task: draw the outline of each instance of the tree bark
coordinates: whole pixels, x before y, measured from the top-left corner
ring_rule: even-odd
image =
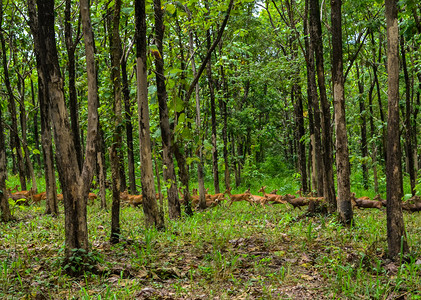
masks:
[[[405,90],[405,112],[404,114],[405,118],[404,122],[405,126],[405,146],[407,162],[407,169],[409,174],[410,180],[411,193],[414,197],[416,191],[415,189],[416,179],[416,175],[414,166],[413,145],[414,140],[413,135],[413,128],[411,122],[412,109],[411,100],[411,87],[406,59],[405,40],[404,36],[402,34],[400,40],[400,47],[402,59],[402,68],[404,72]]]
[[[34,156],[39,169],[42,167],[40,156],[40,141],[38,127],[38,109],[36,109],[33,116],[33,126],[34,146],[35,150],[37,150],[38,154],[37,152]],[[32,103],[34,107],[37,107],[35,99],[35,93],[33,81],[31,78],[31,93]],[[39,104],[38,107],[39,109]]]
[[[171,143],[171,133],[169,121],[167,102],[167,95],[165,83],[164,70],[163,47],[164,30],[163,15],[163,11],[160,0],[154,0],[155,22],[155,27],[156,43],[158,52],[155,56],[157,95],[159,106],[160,124],[163,153],[163,175],[166,185],[169,186],[167,190],[168,204],[169,215],[170,219],[175,219],[180,218],[181,214],[180,204],[178,195],[176,178]]]
[[[320,96],[320,100],[322,115],[321,127],[322,131],[323,159],[323,184],[324,190],[323,195],[328,204],[330,213],[336,211],[337,205],[335,197],[335,191],[333,173],[333,163],[331,123],[330,109],[330,105],[327,98],[325,82],[324,69],[323,47],[322,40],[322,33],[319,9],[319,0],[310,0],[310,38],[314,48],[316,60],[316,66],[318,83]]]
[[[363,80],[360,76],[360,72],[358,63],[356,63],[356,72],[358,84],[359,98],[360,123],[361,137],[361,152],[362,160],[361,164],[363,180],[363,186],[366,191],[368,188],[368,175],[367,160],[368,156],[367,137],[367,128],[366,115],[365,111],[366,111],[364,96],[363,97],[364,91],[364,85]]]
[[[336,140],[336,158],[338,193],[337,206],[339,215],[342,223],[350,225],[353,219],[353,214],[350,197],[350,169],[347,132],[346,128],[345,105],[343,67],[342,40],[342,27],[341,12],[342,0],[331,0],[331,13],[332,35],[332,69],[333,88],[334,108],[335,118]]]
[[[132,105],[130,97],[128,78],[127,71],[127,63],[128,55],[124,55],[121,61],[122,83],[122,91],[124,99],[124,103],[125,113],[124,112],[125,122],[126,137],[127,147],[127,161],[128,167],[129,189],[130,194],[138,194],[136,186],[135,165],[134,161],[133,142],[133,136],[132,113]]]
[[[304,29],[305,37],[306,58],[307,78],[307,85],[308,101],[313,117],[314,122],[313,131],[313,165],[313,178],[314,176],[313,190],[317,191],[319,197],[323,196],[324,187],[323,176],[324,173],[323,164],[321,135],[320,134],[321,130],[320,109],[317,91],[316,75],[315,71],[314,50],[313,44],[308,37],[309,33],[307,16],[307,12],[306,12],[305,25]],[[306,11],[309,6],[309,0],[306,0]]]
[[[20,119],[21,129],[22,134],[21,137],[22,146],[24,154],[24,158],[27,172],[26,176],[31,178],[31,191],[36,194],[38,191],[35,173],[33,164],[31,160],[31,157],[28,145],[27,136],[27,121],[25,103],[25,80],[23,76],[18,72],[17,73],[18,77],[17,82],[17,88],[19,92]]]
[[[112,201],[111,224],[111,233],[110,242],[114,244],[119,242],[120,232],[120,199],[121,185],[120,159],[122,140],[122,113],[121,88],[120,61],[122,56],[121,41],[119,31],[121,4],[121,0],[116,0],[112,20],[112,31],[110,40],[111,66],[111,71],[114,93],[114,123],[115,127],[113,135],[113,143],[110,150],[110,157],[112,172]]]
[[[377,169],[377,147],[376,143],[374,139],[377,128],[375,128],[374,122],[373,101],[373,91],[375,83],[373,80],[372,86],[369,91],[369,103],[370,121],[369,119],[370,127],[370,133],[372,141],[371,144],[371,156],[373,172],[374,190],[377,195],[379,192],[378,176]]]
[[[164,229],[164,221],[159,214],[154,182],[151,149],[151,143],[149,121],[148,94],[147,85],[147,70],[146,49],[147,45],[146,40],[146,23],[145,0],[138,0],[134,2],[135,7],[136,29],[135,38],[136,42],[137,72],[137,84],[138,94],[137,99],[138,105],[140,150],[141,170],[141,178],[143,201],[143,208],[145,216],[146,227],[155,227],[158,229]]]
[[[78,165],[80,170],[82,169],[83,159],[82,147],[81,143],[78,110],[78,103],[76,87],[76,69],[75,56],[76,48],[79,42],[80,21],[78,19],[78,31],[74,42],[73,39],[73,34],[71,14],[71,0],[66,0],[65,7],[65,22],[64,27],[65,41],[66,49],[68,57],[68,72],[69,106],[71,125],[76,152],[77,160]]]
[[[207,73],[210,96],[211,121],[212,133],[211,141],[212,143],[212,163],[213,169],[214,187],[215,193],[220,193],[219,179],[218,162],[217,139],[217,132],[216,109],[215,102],[214,83],[212,77],[212,70],[211,59],[209,59],[207,66]],[[207,30],[207,40],[208,48],[212,47],[211,46],[211,41],[210,37],[211,33],[210,30]]]
[[[54,22],[54,1],[50,0],[44,1],[38,0],[38,22],[40,54],[41,77],[47,86],[49,107],[54,126],[55,139],[56,143],[58,169],[63,193],[65,212],[65,252],[68,260],[74,254],[72,249],[82,249],[87,252],[89,247],[88,242],[88,238],[86,214],[86,199],[83,198],[83,186],[87,183],[80,177],[80,171],[76,162],[76,154],[65,104],[63,85],[63,80],[61,76],[55,39]]]
[[[388,76],[388,112],[387,135],[388,144],[387,145],[387,154],[386,175],[387,181],[386,185],[387,191],[387,233],[389,257],[394,260],[399,260],[399,254],[404,254],[408,252],[408,246],[401,206],[400,202],[403,195],[400,186],[402,179],[401,160],[399,127],[399,55],[398,51],[399,45],[399,38],[397,0],[385,0],[385,10],[387,30],[387,54]]]
[[[7,189],[6,188],[7,169],[6,150],[5,139],[3,121],[3,114],[2,107],[0,104],[0,221],[4,222],[8,222],[12,220],[11,212],[9,206]],[[0,34],[2,34],[3,16],[3,1],[0,4]],[[3,50],[2,52],[4,56],[5,55]],[[2,46],[2,51],[4,48]]]

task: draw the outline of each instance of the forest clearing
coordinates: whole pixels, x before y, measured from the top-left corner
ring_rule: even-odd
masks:
[[[421,299],[420,197],[421,193],[421,48],[421,3],[416,0],[329,0],[19,0],[0,1],[0,298],[17,299]]]

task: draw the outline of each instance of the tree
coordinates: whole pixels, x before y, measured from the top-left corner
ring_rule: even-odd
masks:
[[[85,49],[87,60],[88,90],[88,125],[85,160],[81,171],[78,166],[74,142],[71,136],[71,128],[66,109],[62,78],[58,61],[58,55],[56,46],[54,26],[54,0],[37,0],[39,43],[39,61],[42,81],[47,85],[49,110],[53,122],[57,153],[57,163],[63,195],[65,218],[65,247],[66,263],[70,262],[70,257],[75,255],[74,249],[78,250],[79,255],[89,252],[86,208],[87,198],[93,175],[93,168],[96,156],[95,145],[96,145],[98,117],[96,87],[96,74],[93,47],[93,36],[90,21],[88,0],[81,0],[80,4],[84,35]],[[83,258],[86,262],[87,255]]]
[[[319,88],[321,112],[322,145],[323,149],[322,151],[323,155],[323,183],[324,191],[323,195],[328,204],[330,213],[336,210],[335,190],[333,176],[333,161],[331,127],[330,106],[327,98],[325,81],[324,70],[323,45],[322,38],[322,31],[321,27],[319,1],[317,0],[309,0],[310,16],[310,38],[315,52],[317,80]]]
[[[48,91],[48,83],[44,81],[47,79],[42,76],[41,55],[42,48],[40,44],[40,36],[36,6],[35,0],[28,0],[27,4],[28,8],[29,24],[33,36],[34,44],[34,50],[36,59],[38,78],[38,96],[40,109],[41,123],[41,135],[44,163],[44,173],[46,185],[46,214],[58,215],[57,195],[57,191],[55,175],[52,139],[50,114],[49,114]]]
[[[408,248],[401,205],[402,192],[400,183],[402,179],[401,157],[399,127],[399,35],[397,0],[385,0],[385,10],[387,29],[387,54],[388,76],[388,101],[387,144],[387,154],[386,173],[387,181],[386,185],[387,191],[387,234],[389,258],[396,260],[401,252],[403,254],[408,252]]]
[[[332,34],[332,68],[333,92],[336,135],[336,162],[337,170],[338,192],[337,207],[341,221],[345,224],[351,224],[353,215],[350,197],[350,168],[348,146],[348,140],[346,127],[344,89],[343,67],[342,44],[342,27],[341,12],[342,0],[331,0],[331,12]]]
[[[170,219],[178,219],[181,215],[180,203],[178,195],[174,164],[173,159],[173,155],[171,147],[171,133],[169,121],[167,102],[167,94],[165,84],[163,50],[164,27],[163,18],[163,11],[160,0],[154,0],[155,24],[155,39],[158,52],[155,55],[157,95],[159,105],[160,125],[162,142],[163,156],[163,171],[165,184],[168,186],[167,191],[169,215]]]
[[[6,153],[4,132],[3,123],[3,112],[2,105],[0,105],[0,221],[7,222],[13,219],[9,207],[8,197],[8,193],[6,187],[7,168],[6,167]],[[3,1],[0,4],[0,32],[2,32],[3,16]],[[2,51],[2,52],[4,56],[4,52]]]
[[[114,91],[114,109],[115,127],[113,135],[113,143],[110,149],[110,157],[112,173],[112,204],[111,227],[111,243],[118,243],[120,232],[120,190],[121,192],[120,159],[119,154],[121,154],[122,138],[122,107],[121,92],[122,88],[121,84],[120,65],[121,55],[122,57],[121,43],[119,31],[121,4],[121,0],[115,0],[114,12],[112,18],[112,27],[110,40],[111,56],[111,62],[112,66],[111,75]]]
[[[76,149],[77,160],[80,170],[82,167],[83,159],[82,146],[81,144],[80,133],[78,111],[78,103],[76,85],[76,61],[75,54],[77,46],[80,40],[80,17],[78,20],[77,29],[77,33],[74,41],[73,38],[73,31],[71,15],[71,8],[72,0],[66,0],[65,7],[65,21],[64,28],[65,38],[65,42],[68,59],[68,74],[69,96],[69,109],[73,136]]]
[[[164,219],[159,213],[155,190],[152,162],[149,113],[148,100],[147,77],[147,65],[146,54],[147,50],[146,35],[146,24],[145,1],[141,0],[139,1],[134,1],[135,8],[136,28],[135,40],[136,42],[136,56],[137,86],[138,94],[137,98],[138,108],[140,151],[141,171],[141,178],[143,201],[143,209],[145,216],[146,227],[154,227],[158,229],[164,229]]]

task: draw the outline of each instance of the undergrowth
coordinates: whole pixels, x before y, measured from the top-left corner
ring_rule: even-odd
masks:
[[[168,221],[164,232],[144,228],[142,208],[123,207],[121,211],[121,242],[116,245],[109,244],[110,212],[101,210],[98,203],[88,207],[89,236],[91,255],[96,263],[95,270],[76,277],[70,277],[63,266],[64,228],[64,217],[62,213],[58,218],[42,215],[44,207],[16,207],[14,213],[19,221],[0,224],[0,299],[32,298],[53,299],[211,299],[387,299],[402,297],[421,299],[421,262],[420,258],[421,218],[419,214],[403,213],[412,253],[398,264],[387,260],[386,221],[385,210],[356,210],[354,216],[354,228],[342,227],[335,216],[321,216],[300,218],[304,211],[294,210],[288,205],[278,205],[271,207],[251,206],[245,203],[234,203],[229,209],[225,204],[175,221]],[[79,259],[76,252],[74,259]]]

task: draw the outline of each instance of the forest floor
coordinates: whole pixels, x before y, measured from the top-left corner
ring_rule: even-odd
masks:
[[[339,224],[335,216],[300,217],[304,212],[286,205],[278,205],[271,207],[251,206],[245,203],[234,203],[232,207],[223,205],[171,222],[167,221],[166,231],[145,230],[143,226],[143,210],[138,208],[121,207],[122,242],[116,245],[109,244],[110,212],[101,210],[98,204],[88,207],[89,237],[91,248],[90,257],[96,261],[91,272],[79,277],[71,277],[65,274],[63,263],[64,235],[64,214],[56,218],[43,215],[44,207],[13,208],[18,221],[0,225],[0,299],[263,299],[421,299],[421,215],[404,212],[405,224],[412,253],[400,263],[394,263],[386,259],[386,211],[376,209],[356,210],[354,216],[355,226],[350,229]]]

